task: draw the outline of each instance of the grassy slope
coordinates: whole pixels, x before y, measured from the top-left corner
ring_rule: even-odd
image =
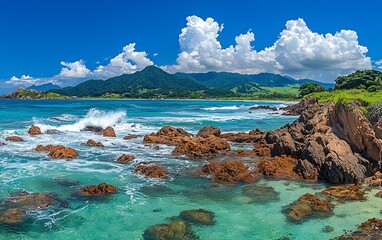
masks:
[[[370,104],[382,101],[382,91],[373,92],[369,92],[365,90],[357,89],[352,89],[348,90],[339,90],[331,92],[326,92],[314,93],[307,96],[308,97],[317,98],[319,102],[319,103],[323,103],[331,101],[334,102],[348,102],[359,101],[363,106],[367,106]]]

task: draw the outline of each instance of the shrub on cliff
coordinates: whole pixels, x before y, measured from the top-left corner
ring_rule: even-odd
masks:
[[[366,116],[372,125],[373,125],[379,121],[381,118],[382,120],[382,101],[375,103],[368,106]]]
[[[382,72],[374,70],[360,70],[346,76],[342,76],[337,78],[335,81],[335,90],[354,89],[366,89],[371,92],[376,91],[382,87]]]
[[[311,93],[318,92],[322,92],[326,89],[324,87],[316,83],[310,82],[311,83],[306,83],[300,86],[299,91],[300,96],[303,97]]]

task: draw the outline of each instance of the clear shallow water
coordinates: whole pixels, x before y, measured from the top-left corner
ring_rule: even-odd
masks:
[[[265,202],[259,202],[243,193],[248,186],[235,186],[217,185],[208,180],[191,176],[192,169],[204,163],[177,158],[171,155],[173,147],[161,146],[159,152],[142,144],[143,135],[158,130],[161,126],[170,125],[183,128],[195,134],[203,125],[212,125],[220,127],[223,132],[249,131],[258,127],[265,130],[274,129],[292,121],[296,118],[272,114],[263,110],[249,112],[248,107],[267,104],[279,107],[286,105],[282,103],[271,103],[231,101],[5,101],[0,101],[0,139],[13,135],[18,135],[24,138],[25,142],[15,143],[7,142],[6,146],[0,147],[0,197],[6,197],[10,193],[18,191],[43,192],[54,192],[69,203],[70,207],[57,210],[48,209],[37,213],[37,220],[17,229],[0,226],[0,239],[142,239],[142,233],[150,225],[168,222],[167,218],[178,215],[181,210],[203,208],[215,212],[217,225],[205,227],[193,226],[195,233],[202,239],[277,239],[284,236],[294,239],[328,239],[342,234],[344,229],[356,229],[355,225],[372,217],[380,217],[380,200],[374,197],[374,191],[368,194],[369,198],[368,202],[339,204],[335,207],[335,215],[326,219],[313,220],[298,224],[289,223],[281,212],[282,208],[308,192],[314,193],[323,189],[324,185],[285,181],[272,181],[262,180],[254,185],[273,187],[279,195]],[[134,166],[113,163],[123,152],[137,156],[136,161],[157,161],[167,166],[172,177],[166,180],[148,180],[134,174]],[[100,201],[89,201],[75,198],[71,195],[79,186],[62,186],[57,183],[57,179],[69,179],[79,181],[81,186],[105,182],[117,186],[118,193]],[[49,159],[45,154],[31,150],[38,144],[62,144],[79,150],[80,158],[70,161]],[[114,139],[95,135],[88,132],[79,132],[85,126],[94,124],[103,126],[114,125],[118,137]],[[51,135],[47,134],[31,137],[26,134],[28,127],[33,124],[41,126],[43,130],[56,129],[62,133]],[[106,148],[90,148],[83,145],[88,139],[100,140]],[[128,141],[121,140],[126,134],[137,134],[142,137]],[[334,231],[326,234],[321,230],[328,225],[334,227]]]

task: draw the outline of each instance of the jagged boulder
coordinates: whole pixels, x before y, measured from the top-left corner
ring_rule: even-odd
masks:
[[[141,163],[135,168],[135,172],[138,174],[143,175],[148,178],[168,178],[168,172],[163,167],[150,163]]]
[[[92,185],[80,188],[80,190],[79,192],[81,196],[94,196],[107,195],[116,193],[116,187],[114,186],[103,182],[98,185]]]
[[[128,135],[123,138],[125,140],[129,140],[134,139],[140,137],[137,135]]]
[[[196,137],[200,137],[207,138],[210,136],[220,137],[221,131],[219,128],[212,126],[206,126],[199,130],[199,131],[196,136]]]
[[[176,128],[169,126],[165,126],[160,129],[157,133],[152,133],[149,135],[145,135],[144,138],[144,143],[148,143],[153,144],[157,143],[158,144],[175,145],[181,142],[186,137],[190,137],[193,135],[186,131],[181,128]]]
[[[37,126],[33,125],[29,128],[28,133],[30,135],[37,135],[42,134],[42,132],[40,128]]]
[[[173,155],[184,155],[193,159],[207,158],[215,156],[220,153],[230,150],[230,145],[224,139],[213,136],[209,136],[208,138],[200,138],[202,137],[192,138],[186,137],[182,139],[182,140],[176,147],[173,151]]]
[[[131,155],[124,154],[120,156],[116,161],[118,163],[126,164],[132,162],[135,158],[135,156]]]
[[[23,138],[22,138],[18,136],[10,136],[5,138],[6,141],[19,142],[24,141]]]
[[[104,146],[101,142],[97,142],[91,139],[89,140],[85,143],[86,146],[95,147],[104,147]]]
[[[213,181],[232,183],[242,182],[246,183],[254,181],[255,178],[247,165],[244,164],[244,161],[236,159],[232,159],[234,160],[214,161],[209,163],[202,166],[201,170],[202,174],[206,175],[212,178]]]
[[[47,146],[42,145],[38,145],[35,149],[37,151],[49,152],[49,156],[53,158],[62,159],[73,159],[78,157],[79,155],[77,151],[75,149],[67,147],[60,145],[45,145]]]
[[[104,132],[102,132],[104,137],[116,137],[115,131],[113,127],[109,126],[102,131]]]

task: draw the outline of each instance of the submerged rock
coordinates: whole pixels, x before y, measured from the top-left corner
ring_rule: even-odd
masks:
[[[97,142],[91,139],[89,140],[85,143],[86,146],[97,147],[104,147],[104,146],[101,142]]]
[[[210,136],[220,137],[221,131],[219,128],[212,126],[206,126],[199,130],[199,131],[196,136],[196,137],[200,137],[207,138]]]
[[[364,222],[359,225],[357,231],[355,231],[351,233],[347,233],[339,237],[338,237],[334,239],[341,240],[377,240],[382,239],[382,219],[373,218]]]
[[[195,210],[185,210],[180,213],[179,216],[182,220],[192,223],[202,225],[215,225],[214,214],[213,212],[202,209],[197,209]]]
[[[143,238],[145,240],[191,240],[198,239],[198,238],[193,232],[189,223],[182,221],[177,220],[166,224],[159,224],[151,226],[149,228],[144,231]]]
[[[29,210],[44,209],[52,205],[55,205],[60,203],[60,201],[57,196],[57,195],[50,193],[39,193],[19,192],[21,193],[16,193],[12,194],[7,198],[4,201],[5,204],[11,208],[20,208],[25,210]]]
[[[116,193],[116,187],[114,186],[103,182],[98,185],[92,185],[81,188],[80,189],[80,195],[85,196],[94,196],[107,195]]]
[[[251,199],[250,203],[266,203],[279,200],[279,193],[275,191],[272,187],[263,186],[251,185],[247,185],[242,188],[242,194],[247,197]]]
[[[286,212],[288,219],[293,222],[300,222],[300,221],[312,218],[322,218],[331,216],[333,213],[334,205],[330,202],[326,200],[322,200],[309,193],[307,193],[291,204],[285,207],[284,211]]]
[[[27,217],[22,209],[18,208],[9,208],[11,209],[7,209],[4,213],[0,214],[0,223],[11,225],[20,224],[24,222],[27,218]]]
[[[37,126],[33,125],[29,128],[28,133],[30,135],[37,135],[42,134],[41,129]]]
[[[144,138],[143,142],[145,143],[149,143],[153,144],[154,143],[170,145],[175,145],[179,143],[183,140],[184,137],[190,137],[193,135],[186,131],[181,128],[176,128],[169,126],[165,126],[160,129],[157,133],[152,133],[149,135],[145,135]]]
[[[129,140],[134,139],[140,137],[137,135],[128,135],[123,138],[125,140]]]
[[[242,182],[247,183],[252,181],[255,179],[251,172],[248,166],[244,164],[244,161],[240,160],[225,160],[220,162],[216,161],[211,162],[202,166],[201,170],[203,174],[211,176],[213,181],[226,182],[231,183]]]
[[[115,129],[110,126],[109,126],[103,130],[103,136],[106,137],[116,137],[116,135],[114,130]]]
[[[69,187],[79,185],[80,183],[80,182],[76,180],[66,179],[54,179],[54,182],[58,184],[58,185],[65,186]]]
[[[209,136],[208,138],[199,138],[201,137],[193,138],[185,137],[176,147],[173,151],[173,155],[185,155],[188,157],[195,159],[205,158],[209,157],[213,157],[220,153],[230,150],[230,146],[226,140],[213,136]]]
[[[360,184],[350,184],[346,185],[343,185],[330,187],[326,189],[319,193],[334,199],[334,200],[341,201],[363,201],[367,200],[366,195],[365,197],[365,192]]]
[[[135,156],[131,155],[124,154],[120,156],[120,157],[115,161],[119,163],[126,164],[132,162],[135,158]]]
[[[164,168],[150,163],[141,163],[135,168],[135,172],[139,174],[143,175],[148,178],[166,178],[168,177],[168,173],[167,170],[163,169]]]
[[[22,138],[18,136],[8,136],[10,137],[6,137],[5,140],[8,141],[17,142],[24,141],[23,138]]]

